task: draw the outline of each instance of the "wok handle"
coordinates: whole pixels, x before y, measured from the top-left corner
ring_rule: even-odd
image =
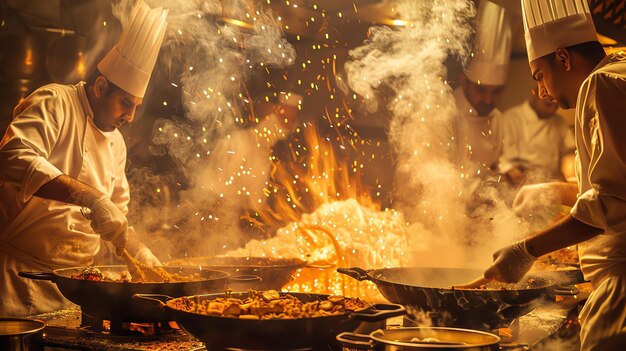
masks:
[[[347,275],[351,277],[360,281],[367,280],[372,280],[369,276],[368,271],[365,270],[361,268],[356,267],[353,267],[349,268],[337,268],[337,272],[343,274]]]
[[[355,312],[352,316],[360,320],[368,322],[376,322],[384,320],[388,318],[400,316],[406,314],[406,310],[404,306],[398,304],[384,303],[386,304],[381,303],[375,304],[370,308],[364,311]]]
[[[248,283],[259,282],[263,280],[260,276],[252,275],[239,275],[237,276],[230,276],[228,277],[228,281],[232,282],[243,283]]]
[[[148,294],[140,293],[138,294],[133,294],[132,298],[135,299],[149,301],[152,303],[158,303],[160,307],[161,306],[165,306],[165,303],[169,300],[173,298],[169,296],[161,294]]]
[[[350,349],[365,350],[370,350],[372,346],[372,342],[369,336],[367,335],[350,332],[343,332],[336,336],[336,340],[340,342],[344,348]]]
[[[580,290],[573,285],[555,285],[553,286],[552,287],[551,292],[554,296],[555,295],[574,296],[580,293]]]
[[[37,280],[50,281],[56,283],[57,279],[57,277],[54,273],[48,272],[18,272],[18,275],[21,277]]]

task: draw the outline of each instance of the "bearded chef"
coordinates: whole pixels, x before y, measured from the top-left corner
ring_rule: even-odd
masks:
[[[0,144],[0,276],[0,316],[23,316],[66,308],[71,304],[64,299],[54,284],[30,280],[18,277],[20,271],[47,271],[63,267],[90,265],[100,248],[101,239],[112,243],[118,255],[127,245],[130,252],[149,264],[159,264],[157,260],[145,246],[127,234],[132,231],[125,216],[129,199],[129,185],[125,175],[126,147],[118,128],[133,121],[135,113],[142,101],[165,33],[167,10],[150,8],[144,1],[140,0],[134,8],[118,43],[97,66],[99,72],[87,81],[70,86],[53,84],[39,88],[15,108],[13,119]],[[92,220],[88,221],[80,213],[81,206],[92,210]]]
[[[502,98],[502,94],[507,75],[510,58],[511,44],[511,31],[507,14],[503,8],[489,1],[481,1],[476,18],[477,24],[477,31],[471,60],[469,65],[459,78],[460,85],[454,92],[459,115],[455,122],[456,137],[459,162],[467,175],[471,178],[481,178],[495,169],[502,150],[502,136],[500,124],[501,113],[497,106]]]
[[[540,96],[557,101],[560,107],[566,109],[575,108],[576,166],[577,188],[574,197],[567,184],[551,184],[540,187],[523,188],[516,200],[517,205],[527,202],[548,190],[559,192],[563,199],[575,198],[570,214],[560,222],[496,252],[492,266],[485,271],[485,277],[512,282],[520,280],[532,265],[535,258],[570,245],[578,244],[581,268],[586,279],[592,281],[593,291],[580,313],[582,350],[617,350],[626,348],[626,245],[626,138],[622,135],[626,127],[626,52],[619,52],[607,56],[599,43],[587,2],[583,0],[523,0],[522,5],[527,48],[532,76],[538,83]]]

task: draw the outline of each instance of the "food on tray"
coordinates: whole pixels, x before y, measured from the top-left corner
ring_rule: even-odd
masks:
[[[351,311],[361,310],[369,306],[365,301],[357,298],[349,298],[341,296],[329,296],[327,300],[304,302],[287,293],[282,295],[275,290],[259,291],[250,290],[248,298],[242,299],[225,296],[214,299],[201,301],[199,297],[183,297],[167,301],[167,305],[177,310],[213,316],[258,320],[277,319],[292,319],[316,317],[341,314]]]
[[[70,276],[73,279],[77,279],[95,281],[120,282],[155,283],[154,281],[137,281],[133,279],[128,271],[116,272],[102,272],[102,270],[94,266],[86,266],[81,273],[75,273]],[[165,278],[161,281],[157,281],[156,283],[180,282],[185,282],[198,281],[202,279],[199,273],[194,273],[186,275],[178,273],[171,273],[167,272],[161,267],[154,267],[167,273],[167,279]]]

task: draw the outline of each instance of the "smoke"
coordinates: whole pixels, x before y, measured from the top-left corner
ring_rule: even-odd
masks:
[[[458,115],[452,90],[446,81],[447,71],[445,63],[449,56],[464,60],[470,49],[472,29],[471,21],[475,14],[474,2],[466,0],[434,1],[397,1],[398,14],[409,24],[398,28],[377,27],[370,29],[370,36],[363,46],[351,51],[351,61],[345,65],[350,87],[364,98],[371,112],[384,107],[393,113],[389,134],[397,159],[396,179],[397,207],[413,225],[408,231],[413,237],[412,249],[416,264],[447,266],[485,266],[490,262],[492,250],[527,231],[492,186],[477,186],[464,178],[456,162],[456,147],[453,124]],[[469,217],[466,205],[471,196],[476,197],[489,206],[478,208]],[[392,97],[382,95],[383,90],[392,91]]]
[[[152,90],[156,81],[181,92],[174,102],[180,98],[183,104],[182,110],[170,117],[157,119],[153,127],[151,151],[169,156],[176,166],[175,172],[183,176],[182,184],[172,176],[151,177],[144,169],[130,175],[136,209],[129,215],[145,241],[151,241],[145,234],[158,230],[166,230],[169,243],[152,248],[160,256],[175,255],[170,248],[177,246],[183,251],[202,251],[204,255],[215,252],[219,246],[235,241],[242,209],[252,200],[256,201],[260,198],[271,166],[270,159],[271,146],[282,136],[277,120],[259,121],[255,128],[243,128],[250,123],[252,101],[246,88],[253,77],[268,68],[287,67],[295,61],[295,50],[285,39],[279,24],[268,7],[250,1],[236,0],[226,2],[217,0],[145,0],[152,8],[161,7],[169,10],[167,18],[168,25],[154,73],[159,79],[151,83]],[[113,5],[113,12],[124,27],[129,21],[129,17],[136,0],[123,0]],[[206,252],[199,245],[203,242],[210,243]]]

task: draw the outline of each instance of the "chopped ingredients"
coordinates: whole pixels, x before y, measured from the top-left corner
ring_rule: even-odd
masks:
[[[325,300],[319,300],[308,302],[303,302],[296,297],[287,293],[281,294],[273,290],[259,292],[250,290],[248,298],[240,299],[226,296],[208,300],[200,300],[199,296],[177,298],[167,302],[168,306],[177,310],[194,313],[215,316],[254,320],[307,318],[341,314],[351,311],[361,310],[370,306],[364,301],[357,298],[349,298],[341,296],[330,296]]]

